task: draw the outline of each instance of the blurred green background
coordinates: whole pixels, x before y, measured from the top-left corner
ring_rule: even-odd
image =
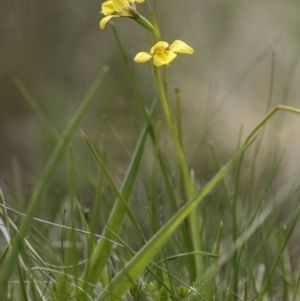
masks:
[[[50,122],[61,132],[68,122],[102,66],[107,65],[111,68],[82,124],[82,129],[98,146],[105,139],[108,167],[121,179],[131,156],[125,150],[132,151],[143,122],[112,31],[109,25],[103,30],[99,29],[101,1],[74,1],[1,0],[0,5],[0,166],[1,187],[13,187],[18,176],[24,185],[26,194],[30,195],[55,145],[55,140],[42,125],[13,82],[15,76],[24,84],[45,112]],[[195,49],[194,56],[180,55],[169,68],[171,98],[175,87],[180,88],[182,94],[184,127],[185,151],[201,183],[215,173],[207,144],[210,139],[214,142],[219,153],[224,160],[234,153],[237,147],[239,133],[243,124],[243,138],[265,113],[269,96],[273,55],[274,83],[271,98],[271,106],[282,103],[299,108],[300,75],[298,69],[300,22],[300,2],[293,0],[185,0],[150,1],[154,8],[161,28],[163,39],[170,43],[177,39],[183,40]],[[120,18],[114,20],[128,57],[131,62],[145,102],[149,107],[157,95],[151,75],[151,64],[135,64],[132,60],[136,53],[150,50],[150,34],[131,19]],[[271,122],[268,126],[268,132],[272,139],[265,138],[267,145],[271,140],[278,152],[286,151],[281,170],[282,179],[292,178],[299,168],[299,145],[300,117],[279,113],[280,127]],[[78,133],[74,142],[75,153],[80,153],[84,164],[93,166],[90,156]],[[63,190],[66,184],[64,165],[53,180],[53,192],[57,188]],[[147,4],[138,5],[138,11],[149,19]],[[267,154],[262,152],[260,169],[262,175]],[[160,116],[158,107],[155,119]],[[119,136],[124,143],[120,143]]]

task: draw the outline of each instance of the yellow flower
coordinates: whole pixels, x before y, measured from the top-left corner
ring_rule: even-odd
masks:
[[[150,53],[145,52],[141,52],[136,55],[134,59],[134,61],[138,63],[142,63],[147,61],[153,58],[153,64],[156,66],[167,65],[175,59],[177,55],[175,52],[179,53],[192,54],[194,53],[194,50],[189,46],[185,43],[179,40],[175,40],[170,46],[167,42],[161,41],[157,43],[151,48]]]
[[[101,29],[105,29],[104,28],[106,24],[111,18],[116,17],[128,17],[135,18],[137,13],[136,11],[135,2],[141,3],[145,1],[143,0],[107,0],[109,1],[105,1],[102,5],[102,9],[101,13],[105,15],[105,17],[101,20],[99,24]]]

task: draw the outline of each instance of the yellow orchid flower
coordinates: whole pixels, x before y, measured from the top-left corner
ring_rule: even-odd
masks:
[[[106,24],[111,18],[118,17],[125,17],[136,18],[137,14],[135,4],[135,2],[141,3],[145,1],[143,0],[107,0],[109,1],[105,1],[102,5],[102,9],[101,13],[105,15],[105,17],[101,20],[99,24],[101,29],[104,29]]]
[[[175,52],[179,53],[192,54],[194,53],[194,50],[189,46],[185,43],[179,40],[175,40],[170,46],[167,42],[161,41],[158,42],[151,48],[150,53],[145,52],[141,52],[136,55],[134,59],[134,61],[138,63],[142,63],[147,61],[153,58],[153,63],[156,67],[157,66],[167,65],[175,59],[177,55]]]

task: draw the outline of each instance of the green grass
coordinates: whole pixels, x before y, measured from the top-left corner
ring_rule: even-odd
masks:
[[[120,300],[178,301],[219,300],[300,300],[300,275],[299,271],[300,247],[293,238],[296,232],[300,211],[299,203],[300,173],[289,178],[285,183],[281,183],[280,172],[284,155],[273,152],[274,141],[263,148],[266,137],[266,126],[277,128],[281,123],[270,122],[275,113],[300,115],[300,110],[286,105],[299,53],[297,52],[290,70],[281,104],[270,109],[274,86],[275,56],[273,52],[269,95],[266,105],[266,113],[244,139],[241,131],[237,139],[238,149],[226,163],[212,142],[208,145],[211,152],[210,164],[214,167],[214,174],[204,184],[199,182],[193,166],[186,160],[195,152],[184,144],[184,138],[181,93],[176,89],[174,104],[169,100],[173,98],[168,89],[167,67],[154,67],[153,74],[159,101],[154,100],[151,109],[148,109],[115,26],[112,29],[143,121],[140,127],[133,130],[139,133],[133,152],[129,152],[130,162],[120,184],[115,172],[111,171],[106,161],[109,153],[102,138],[100,146],[92,139],[94,132],[86,132],[81,129],[82,121],[108,70],[104,66],[63,133],[53,127],[46,114],[19,80],[15,81],[16,87],[33,110],[41,123],[57,143],[34,189],[25,212],[11,206],[13,196],[26,203],[20,176],[16,176],[16,190],[6,194],[0,193],[0,229],[1,233],[0,278],[1,300],[63,301],[68,300],[84,301],[89,300],[109,301]],[[59,221],[52,221],[50,212],[41,210],[43,205],[54,200],[50,182],[64,161],[66,167],[67,205],[59,208]],[[93,196],[88,213],[85,209],[81,188],[82,182],[87,184]],[[225,98],[237,88],[251,70],[247,72],[229,88]],[[78,150],[78,143],[71,143],[80,132],[82,137],[81,144],[87,150],[84,154]],[[157,21],[150,6],[150,13],[156,37],[160,35]],[[128,153],[122,136],[113,130],[123,150]],[[266,153],[268,158],[262,175],[258,167]],[[215,120],[226,99],[216,109],[209,123]],[[197,136],[200,143],[197,148],[207,147],[202,138]],[[166,135],[170,138],[167,148],[164,140]],[[202,134],[207,136],[207,128]]]

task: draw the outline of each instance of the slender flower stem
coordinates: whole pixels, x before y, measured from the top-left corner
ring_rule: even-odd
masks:
[[[167,122],[175,148],[178,161],[182,186],[182,197],[185,202],[191,199],[194,194],[194,184],[190,176],[183,151],[181,137],[181,132],[179,135],[173,116],[169,97],[168,86],[167,66],[164,66],[163,79],[163,85],[160,72],[158,67],[154,66],[155,78],[160,100]],[[147,20],[136,12],[134,19],[143,26],[152,32],[155,36],[157,42],[161,41],[161,36],[159,26],[153,10],[149,2],[148,1],[148,6],[152,21],[152,24]],[[196,210],[189,215],[189,220],[194,251],[201,251],[201,241],[199,233],[199,218]],[[200,277],[203,272],[201,257],[196,256],[195,259],[196,273],[193,277]]]
[[[172,138],[174,144],[179,165],[182,190],[182,198],[185,194],[188,200],[193,197],[194,193],[194,186],[193,182],[190,177],[185,157],[184,155],[182,142],[179,133],[173,118],[169,96],[168,87],[168,81],[167,66],[164,66],[163,79],[163,86],[158,66],[154,66],[154,70],[157,87],[161,103],[167,122]],[[188,220],[191,231],[191,238],[193,246],[194,251],[202,251],[201,241],[199,233],[199,217],[196,209],[190,213]],[[157,42],[161,41],[161,36],[159,26],[153,10],[148,1],[149,10],[151,15],[152,21],[154,28],[154,32]],[[201,257],[197,256],[195,258],[195,265],[194,273],[190,272],[194,278],[200,278],[203,273],[203,265]],[[184,199],[183,199],[183,201],[188,201]]]
[[[173,117],[171,112],[168,103],[163,87],[161,83],[161,78],[159,70],[159,68],[155,66],[154,67],[155,78],[158,90],[160,101],[165,115],[172,138],[181,168],[181,170],[184,174],[185,184],[189,191],[191,191],[191,187],[189,180],[189,175],[184,156],[182,148],[178,139],[177,131],[175,125]]]
[[[144,116],[145,120],[149,127],[149,132],[154,148],[157,153],[157,157],[163,173],[165,169],[164,164],[165,164],[158,146],[158,139],[159,134],[154,129],[151,123],[150,117],[148,111],[145,106],[144,101],[139,91],[139,88],[134,78],[134,76],[124,50],[116,28],[115,26],[112,26],[116,40],[120,50],[131,82],[138,102],[140,106]],[[195,281],[196,277],[195,261],[192,257],[189,261],[189,268],[191,272],[191,281]],[[193,250],[193,246],[191,242],[188,238],[188,229],[182,227],[183,235],[185,239],[185,243],[189,250]],[[187,195],[183,178],[181,171],[180,173],[181,200],[185,200]],[[172,195],[172,201],[175,208],[176,204],[175,196],[173,195],[172,186],[170,182],[168,182],[168,176],[164,175],[166,182],[168,188]],[[177,132],[179,136],[179,140],[182,148],[181,135],[181,121],[178,130],[177,128]],[[179,109],[177,115],[180,114],[181,109]],[[158,130],[160,127],[160,123],[159,121]],[[157,211],[153,208],[154,212]],[[153,213],[153,217],[156,215]]]
[[[166,92],[163,87],[159,69],[158,67],[154,66],[154,72],[158,91],[160,100],[167,122],[175,148],[176,153],[179,163],[180,172],[182,176],[188,199],[192,198],[194,194],[194,187],[189,174],[188,169],[180,140],[171,110],[171,108],[166,95]],[[193,243],[194,251],[200,251],[202,250],[199,232],[199,218],[196,210],[189,215],[189,221],[191,229],[191,234]],[[200,277],[203,271],[203,267],[201,257],[195,257],[196,273],[195,277]],[[165,83],[167,83],[167,78],[165,75]]]
[[[167,67],[168,66],[164,65],[163,70],[163,75],[164,87],[166,99],[169,107],[170,112],[171,110],[170,99],[169,95],[168,84],[168,78]]]
[[[177,129],[180,143],[183,145],[182,138],[182,113],[181,96],[180,91],[177,87],[175,90],[176,104],[176,117]]]

